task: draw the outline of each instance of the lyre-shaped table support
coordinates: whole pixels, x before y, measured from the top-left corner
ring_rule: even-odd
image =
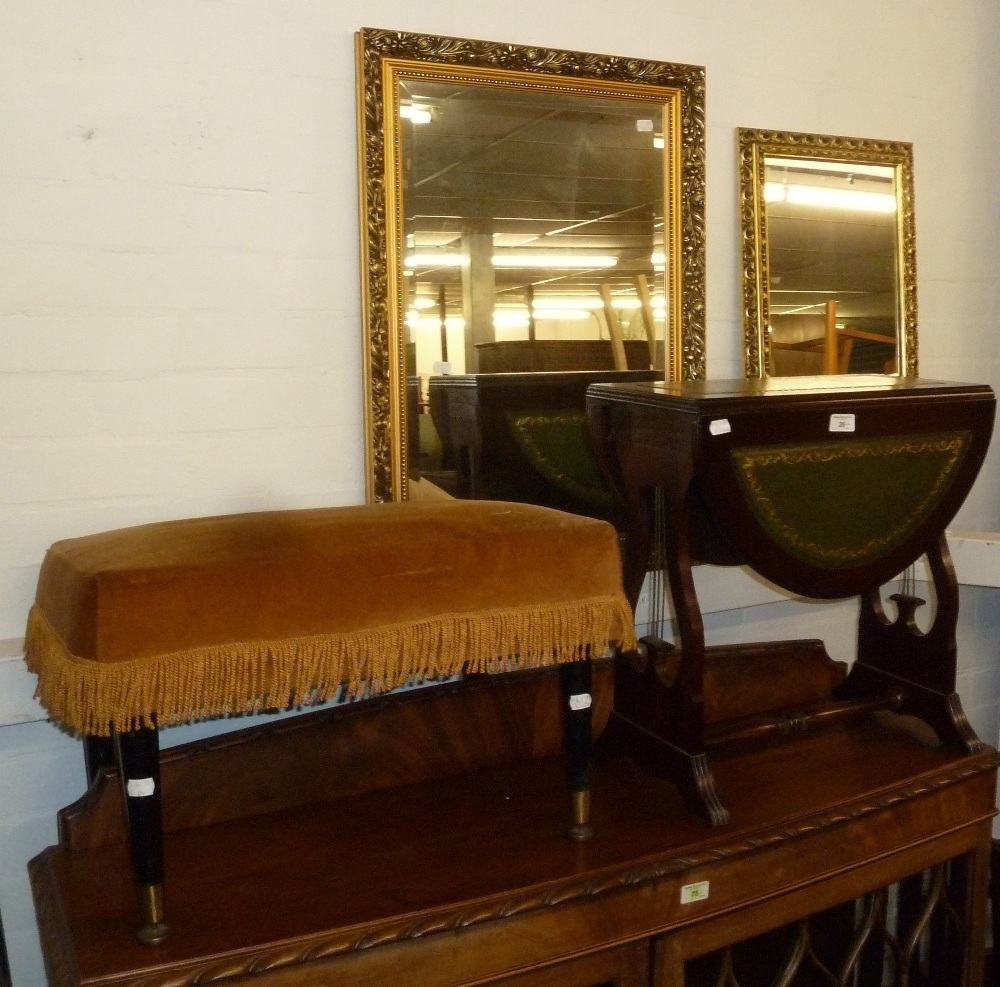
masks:
[[[917,624],[915,614],[924,601],[900,592],[891,596],[897,611],[895,619],[891,619],[884,608],[878,587],[861,596],[857,660],[839,692],[843,698],[857,698],[879,692],[897,691],[900,696],[899,711],[913,714],[931,725],[942,742],[968,752],[978,751],[984,746],[970,726],[955,690],[957,657],[958,584],[946,539],[943,533],[926,553],[933,583],[935,602],[934,619],[925,633]]]

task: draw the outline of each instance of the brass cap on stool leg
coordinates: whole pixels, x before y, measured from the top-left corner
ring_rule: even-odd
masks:
[[[573,823],[569,831],[569,835],[572,840],[578,842],[584,842],[593,836],[594,830],[590,822],[591,790],[571,792],[572,801]]]
[[[155,945],[166,939],[171,933],[170,927],[163,921],[163,891],[162,884],[139,886],[140,909],[144,925],[137,931],[137,938],[143,943],[149,945]]]

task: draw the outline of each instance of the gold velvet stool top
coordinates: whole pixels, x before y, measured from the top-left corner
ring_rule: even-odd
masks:
[[[448,501],[269,512],[156,523],[56,542],[45,556],[28,625],[25,660],[38,677],[37,696],[55,720],[84,735],[106,736],[112,723],[120,730],[315,703],[344,691],[349,695],[390,689],[412,680],[471,671],[494,671],[559,663],[604,653],[611,644],[634,647],[633,615],[624,596],[616,531],[604,522],[528,505],[481,501]]]

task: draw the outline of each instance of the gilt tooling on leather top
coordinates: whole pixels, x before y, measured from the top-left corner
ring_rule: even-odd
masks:
[[[458,500],[259,513],[155,523],[56,542],[44,557],[26,639],[26,663],[39,677],[38,696],[52,716],[73,730],[96,735],[154,721],[160,725],[253,710],[286,708],[346,694],[383,691],[420,678],[554,664],[602,654],[612,645],[635,646],[633,616],[622,590],[617,532],[605,522],[530,505]]]

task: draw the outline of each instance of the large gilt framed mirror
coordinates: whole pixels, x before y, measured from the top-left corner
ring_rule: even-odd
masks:
[[[670,380],[704,376],[704,68],[695,66],[365,28],[357,36],[367,498],[374,501],[406,499],[422,433],[431,425],[429,382],[455,382],[498,372],[642,367]]]
[[[912,147],[909,143],[823,135],[739,129],[741,241],[743,269],[744,366],[748,377],[833,373],[917,374],[916,290]]]

